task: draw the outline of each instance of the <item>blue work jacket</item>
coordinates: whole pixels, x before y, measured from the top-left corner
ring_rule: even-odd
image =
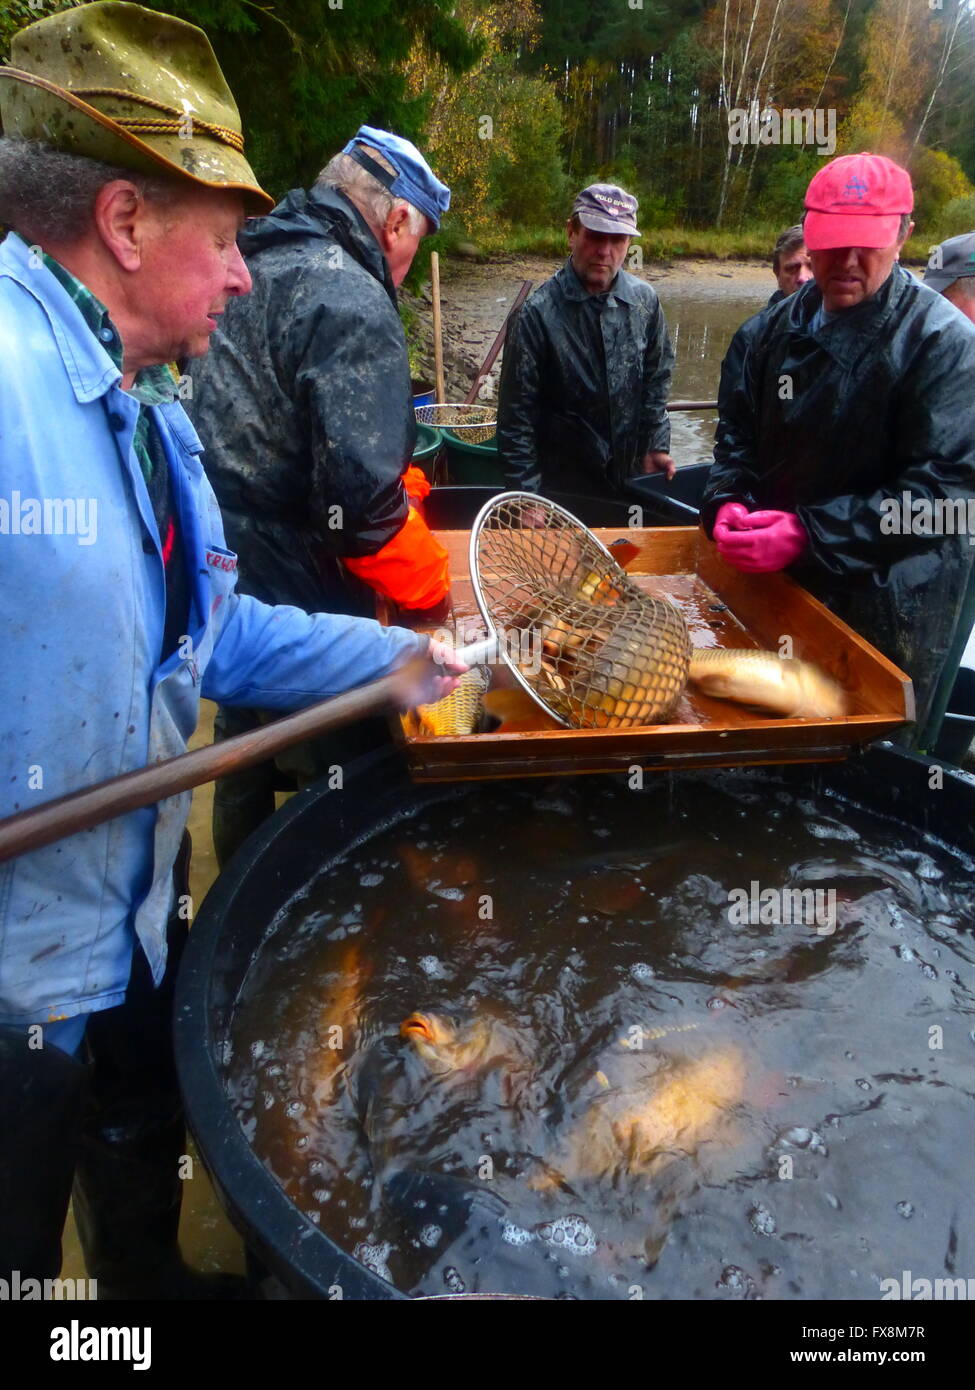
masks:
[[[0,815],[5,816],[185,751],[203,696],[225,704],[287,710],[307,705],[386,673],[405,656],[426,650],[427,638],[401,629],[383,630],[376,622],[273,606],[236,594],[236,556],[226,549],[219,509],[200,462],[202,444],[178,401],[149,407],[164,444],[190,578],[191,600],[186,641],[160,665],[165,616],[165,575],[157,525],[133,443],[139,403],[121,388],[121,374],[64,288],[20,238],[10,235],[0,247]],[[172,903],[172,868],[188,814],[187,792],[0,865],[0,1023],[42,1022],[115,1006],[123,1000],[137,937],[158,983],[165,968],[167,917]]]

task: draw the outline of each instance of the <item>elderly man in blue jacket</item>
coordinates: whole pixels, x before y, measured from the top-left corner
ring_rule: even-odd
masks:
[[[229,299],[251,288],[235,239],[245,214],[271,206],[244,158],[238,111],[203,32],[189,24],[130,5],[97,3],[44,18],[14,37],[10,67],[0,68],[0,217],[11,229],[0,249],[0,629],[5,657],[0,670],[0,816],[186,750],[201,698],[286,711],[383,675],[407,656],[428,649],[427,638],[367,621],[269,606],[235,593],[236,557],[226,548],[218,508],[200,462],[202,445],[181,406],[170,362],[202,353]],[[174,871],[188,814],[188,795],[122,817],[0,866],[0,1277],[54,1277],[71,1183],[87,1265],[103,1296],[190,1297],[224,1293],[186,1269],[178,1254],[179,1158],[186,1143],[170,1050],[171,983],[185,925],[174,910]],[[431,665],[427,697],[445,693],[452,681]]]

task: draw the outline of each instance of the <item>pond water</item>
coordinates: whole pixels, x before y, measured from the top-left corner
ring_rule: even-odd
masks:
[[[714,271],[693,281],[682,274],[653,280],[665,314],[674,347],[676,361],[670,398],[680,400],[716,400],[721,363],[734,332],[745,320],[764,307],[776,283],[771,275],[756,287],[752,273],[743,278],[732,271]],[[671,413],[672,453],[678,466],[711,462],[717,412]]]
[[[753,261],[683,261],[666,264],[650,263],[639,274],[651,283],[661,299],[677,358],[671,392],[671,399],[716,400],[721,361],[733,334],[743,321],[763,307],[776,285],[769,266]],[[447,259],[443,271],[443,313],[447,339],[466,353],[468,377],[454,386],[463,396],[467,380],[476,370],[524,279],[538,287],[562,266],[562,259],[499,257],[485,266]],[[672,414],[672,452],[678,466],[710,461],[716,417],[712,412]],[[492,380],[496,384],[500,369],[496,367]]]
[[[299,1207],[361,1262],[412,1294],[500,1291],[586,1299],[878,1299],[883,1279],[967,1272],[975,1238],[968,1160],[975,1142],[975,972],[973,862],[963,854],[808,783],[797,792],[772,777],[727,773],[656,779],[642,792],[603,777],[443,791],[412,817],[383,827],[289,903],[249,971],[237,1006],[227,1084],[248,1141]]]

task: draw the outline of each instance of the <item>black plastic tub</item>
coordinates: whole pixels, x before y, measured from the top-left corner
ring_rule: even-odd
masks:
[[[451,485],[432,489],[424,503],[424,514],[428,525],[437,530],[465,530],[472,526],[482,506],[493,497],[505,490],[501,487]],[[630,524],[632,511],[630,504],[624,501],[565,493],[554,492],[547,494],[550,499],[576,516],[586,525],[592,527],[626,527]]]
[[[661,474],[654,474],[633,478],[627,484],[627,493],[644,511],[643,525],[697,526],[700,519],[700,508],[711,465],[707,463],[680,467],[671,481]]]
[[[381,750],[347,767],[342,792],[330,791],[322,783],[296,796],[257,832],[208,894],[191,933],[178,981],[175,1038],[177,1062],[190,1126],[222,1203],[249,1248],[294,1298],[328,1299],[339,1285],[343,1298],[396,1299],[406,1298],[344,1251],[292,1203],[249,1146],[224,1087],[220,1066],[230,1034],[235,1003],[250,965],[276,916],[290,899],[358,839],[392,818],[415,812],[444,796],[489,794],[496,783],[414,786],[396,750]],[[938,837],[970,853],[975,849],[975,778],[945,770],[942,789],[931,793],[929,761],[883,743],[847,764],[750,770],[746,775],[760,786],[764,779],[798,789],[815,777],[819,788],[831,787],[868,808]],[[644,795],[657,796],[659,783],[649,780]],[[719,774],[685,773],[681,777],[715,776]]]
[[[963,666],[958,672],[934,752],[938,757],[959,765],[969,752],[975,740],[975,670]]]
[[[555,492],[546,495],[591,527],[636,526],[697,526],[700,519],[700,506],[710,469],[710,463],[679,468],[671,481],[661,474],[648,475],[631,479],[626,488],[630,500]],[[483,504],[506,489],[500,486],[450,485],[433,489],[424,503],[424,514],[429,525],[435,529],[469,529]],[[634,506],[641,507],[641,515],[634,518]]]

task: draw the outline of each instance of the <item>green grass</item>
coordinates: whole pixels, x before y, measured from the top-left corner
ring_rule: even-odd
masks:
[[[756,257],[767,261],[780,228],[770,224],[755,226],[738,231],[673,227],[648,229],[635,244],[640,245],[646,260],[666,260],[684,257],[724,259]],[[471,238],[485,256],[503,254],[561,258],[568,252],[564,228],[535,228],[516,227],[495,229],[483,236]]]
[[[641,245],[646,261],[671,260],[685,258],[726,260],[731,259],[755,259],[770,263],[772,248],[781,229],[779,223],[766,223],[735,230],[698,229],[683,227],[649,228],[635,244]],[[484,235],[470,238],[485,258],[501,254],[561,258],[567,254],[567,241],[563,228],[496,227]],[[901,259],[913,265],[926,265],[931,247],[950,235],[936,231],[915,235],[905,245]],[[452,238],[443,249],[450,255],[452,243],[465,237]]]

